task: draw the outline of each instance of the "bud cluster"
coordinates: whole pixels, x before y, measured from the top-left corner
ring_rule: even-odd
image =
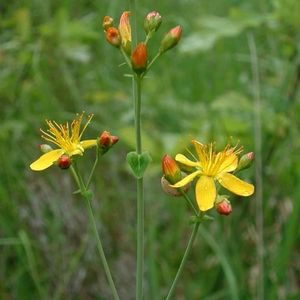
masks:
[[[155,11],[148,13],[144,19],[144,23],[143,25],[146,36],[145,41],[138,43],[133,50],[132,47],[132,40],[130,20],[130,11],[124,11],[120,18],[118,27],[114,27],[113,20],[110,16],[104,16],[102,24],[106,39],[110,44],[118,48],[127,56],[126,60],[134,72],[140,74],[146,72],[148,66],[150,67],[156,58],[168,50],[176,46],[181,37],[182,29],[179,25],[171,29],[162,39],[158,52],[153,60],[148,64],[148,53],[147,44],[155,32],[157,32],[161,25],[162,21],[161,15]]]

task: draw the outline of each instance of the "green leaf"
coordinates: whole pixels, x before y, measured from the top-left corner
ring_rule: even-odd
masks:
[[[135,152],[129,152],[126,159],[128,164],[130,166],[134,176],[137,178],[142,178],[145,171],[149,164],[152,160],[150,155],[148,152],[144,152],[140,155]]]

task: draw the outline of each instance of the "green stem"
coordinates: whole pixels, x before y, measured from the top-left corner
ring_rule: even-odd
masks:
[[[88,189],[90,185],[93,175],[95,171],[96,167],[98,163],[100,153],[99,150],[98,146],[97,145],[96,156],[92,169],[88,178],[88,180],[86,185],[86,189]]]
[[[117,292],[107,261],[102,244],[99,235],[96,224],[95,219],[91,205],[91,203],[90,199],[86,199],[90,222],[91,222],[94,234],[96,238],[97,243],[97,247],[106,275],[108,281],[113,295],[113,299],[118,300],[120,299]]]
[[[144,77],[148,72],[157,59],[160,57],[161,53],[162,52],[158,52],[156,55],[149,64],[148,63],[147,69],[143,74]]]
[[[196,216],[198,216],[199,212],[198,212],[189,196],[182,190],[184,189],[180,189],[180,191],[182,195],[185,199],[189,205],[192,209]]]
[[[73,163],[70,168],[73,176],[80,190],[81,194],[84,198],[87,204],[88,212],[89,217],[95,237],[96,237],[97,247],[99,253],[104,269],[107,279],[113,295],[113,299],[115,300],[119,300],[120,299],[117,292],[107,261],[101,241],[97,228],[93,212],[91,205],[91,200],[92,196],[87,189],[84,184],[81,177],[78,173],[77,166]]]
[[[195,224],[191,235],[186,249],[181,262],[178,270],[170,289],[168,294],[166,298],[166,300],[170,300],[175,290],[176,285],[179,279],[185,265],[188,257],[190,253],[195,239],[199,228],[200,224],[201,223],[197,222]]]
[[[137,259],[136,282],[136,300],[140,300],[143,299],[143,284],[144,262],[144,195],[143,178],[138,178],[137,181]],[[142,154],[141,126],[141,83],[142,79],[138,74],[134,78],[134,87],[133,91],[135,107],[135,122],[136,144],[136,151],[138,155]]]

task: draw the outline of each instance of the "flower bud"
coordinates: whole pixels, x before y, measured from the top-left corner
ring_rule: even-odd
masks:
[[[119,139],[117,136],[113,136],[107,131],[103,131],[99,137],[98,140],[98,146],[100,147],[102,154],[103,154],[108,151],[111,147],[119,141]]]
[[[162,21],[162,17],[161,16],[158,12],[154,11],[148,13],[146,17],[145,16],[144,25],[144,29],[147,35],[149,32],[153,32],[157,31],[160,26]]]
[[[118,29],[117,29],[113,27],[109,27],[105,32],[106,38],[107,41],[112,45],[116,47],[119,47],[121,44],[121,38]]]
[[[159,52],[162,53],[163,53],[177,45],[180,39],[182,34],[182,29],[179,25],[173,28],[166,34],[161,42],[161,44]]]
[[[167,154],[163,156],[162,161],[162,171],[166,179],[170,184],[174,184],[181,180],[182,176],[181,175],[181,171],[178,166],[176,162],[172,157]]]
[[[245,154],[240,158],[236,171],[238,171],[249,168],[252,164],[254,160],[254,152],[250,152]]]
[[[102,26],[105,31],[109,28],[113,26],[113,18],[112,18],[109,16],[104,16],[102,24]]]
[[[119,29],[118,27],[120,33],[122,45],[122,47],[127,54],[130,54],[131,52],[131,43],[132,39],[131,34],[131,28],[129,20],[130,12],[128,11],[124,11],[120,18],[119,27]]]
[[[147,48],[145,44],[146,43],[139,43],[135,49],[134,50],[131,56],[132,67],[135,71],[140,73],[146,70],[147,64],[147,60],[148,56],[147,52]]]
[[[71,163],[71,158],[67,155],[63,154],[65,155],[63,155],[59,158],[57,162],[59,167],[62,169],[68,169],[70,166],[72,162]]]
[[[218,198],[215,205],[217,212],[222,215],[227,215],[231,214],[232,210],[232,207],[230,202],[226,197],[218,196]]]
[[[40,143],[39,148],[42,153],[46,153],[52,151],[53,149],[50,145],[46,144],[41,144]]]

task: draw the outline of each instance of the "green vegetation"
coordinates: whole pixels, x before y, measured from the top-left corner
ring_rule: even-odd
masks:
[[[255,152],[256,164],[243,174],[243,179],[256,184],[256,195],[249,198],[233,198],[233,213],[228,217],[216,216],[215,221],[203,223],[176,291],[176,299],[201,300],[234,299],[300,299],[300,235],[299,231],[300,203],[300,118],[300,0],[238,1],[172,0],[139,2],[139,24],[150,10],[158,10],[164,18],[160,30],[150,43],[155,50],[164,33],[174,25],[183,25],[183,38],[175,50],[162,56],[147,75],[143,89],[143,143],[153,160],[145,175],[146,227],[145,300],[164,299],[180,262],[192,229],[189,210],[183,198],[172,198],[164,194],[160,186],[161,169],[160,160],[164,154],[184,153],[192,138],[205,142],[215,140],[221,148],[229,139],[240,140],[247,150]],[[102,159],[92,186],[97,201],[93,203],[105,250],[121,299],[135,299],[135,226],[136,219],[135,182],[126,163],[126,153],[133,150],[135,145],[130,78],[123,76],[128,70],[120,54],[105,41],[101,26],[103,15],[118,16],[129,7],[127,1],[15,0],[0,2],[0,299],[30,300],[35,299],[110,299],[111,295],[96,249],[84,203],[78,195],[72,195],[76,185],[65,171],[53,167],[42,173],[31,172],[28,165],[40,155],[37,145],[41,143],[39,127],[45,128],[44,118],[54,119],[60,122],[73,119],[76,112],[84,111],[95,114],[86,136],[95,137],[104,129],[120,137],[120,142]],[[90,153],[82,159],[91,167]]]

